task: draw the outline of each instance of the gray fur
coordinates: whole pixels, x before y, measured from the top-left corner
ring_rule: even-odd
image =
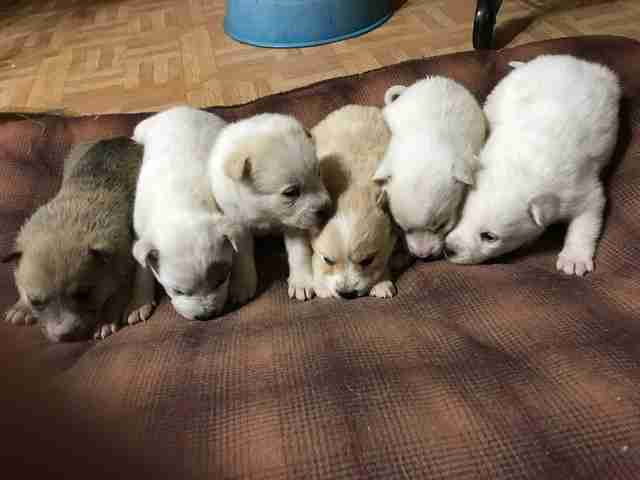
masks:
[[[59,192],[51,201],[39,208],[23,226],[16,240],[17,265],[15,276],[20,299],[6,314],[7,321],[15,324],[39,322],[46,336],[52,341],[87,339],[94,335],[105,337],[105,330],[115,331],[120,324],[130,298],[136,272],[131,250],[133,241],[132,230],[132,214],[136,182],[142,158],[142,148],[126,136],[76,146],[66,158],[62,186]],[[45,301],[44,307],[37,308],[32,303],[33,298]],[[81,301],[78,293],[88,289],[90,293]]]

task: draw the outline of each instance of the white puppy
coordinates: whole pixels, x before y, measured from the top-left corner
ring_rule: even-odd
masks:
[[[138,180],[134,213],[134,227],[138,239],[133,246],[134,257],[142,265],[150,268],[169,296],[177,312],[189,319],[205,320],[220,312],[226,303],[234,253],[242,239],[241,231],[224,219],[217,209],[208,181],[207,172],[208,155],[220,131],[226,125],[223,120],[212,114],[181,105],[154,115],[137,125],[133,139],[144,146],[143,164]],[[244,297],[232,292],[232,300],[245,301]]]
[[[314,295],[308,236],[308,230],[318,227],[327,217],[330,205],[329,195],[321,180],[318,161],[311,136],[294,117],[277,114],[261,114],[229,125],[222,130],[212,150],[209,161],[210,184],[218,204],[225,215],[257,234],[283,231],[289,260],[289,293],[291,297],[306,300]],[[252,241],[248,246],[241,248],[236,263],[244,290],[254,295],[257,283]]]
[[[388,196],[389,208],[395,221],[402,228],[408,249],[415,257],[426,258],[440,255],[445,235],[452,229],[458,219],[459,209],[465,190],[465,185],[473,184],[475,156],[480,150],[486,137],[486,121],[480,105],[469,91],[455,81],[442,77],[427,77],[408,88],[401,86],[390,87],[385,96],[384,117],[392,132],[392,138],[386,154],[374,176],[374,180],[383,187]]]
[[[600,234],[605,198],[599,174],[610,158],[617,139],[619,101],[621,93],[617,76],[606,67],[563,55],[544,55],[518,67],[498,84],[488,98],[485,109],[492,132],[480,156],[480,167],[474,188],[469,193],[460,222],[446,239],[446,255],[455,263],[477,263],[513,250],[537,238],[548,225],[560,221],[569,221],[569,228],[556,266],[559,270],[580,276],[593,269],[593,259],[597,240]]]
[[[378,297],[392,297],[397,291],[390,277],[389,261],[397,239],[390,216],[379,205],[383,192],[370,180],[388,145],[390,134],[379,108],[350,105],[333,112],[315,127],[312,132],[316,141],[323,179],[331,195],[335,208],[333,215],[317,236],[312,239],[313,253],[313,265],[317,294],[322,297],[338,297],[350,299],[369,294]]]

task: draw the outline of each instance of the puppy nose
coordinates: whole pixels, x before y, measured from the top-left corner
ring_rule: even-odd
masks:
[[[341,298],[350,300],[358,297],[358,291],[356,290],[340,290],[342,291],[337,291],[338,294]]]
[[[208,314],[202,314],[194,316],[194,319],[198,321],[205,321],[210,319],[215,315],[212,313]]]
[[[426,249],[416,256],[422,260],[428,260],[433,259],[439,256],[442,252],[442,247],[440,246],[435,246],[429,249]]]

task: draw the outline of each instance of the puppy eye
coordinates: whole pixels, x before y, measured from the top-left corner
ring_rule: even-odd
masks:
[[[73,300],[77,302],[83,302],[87,301],[90,297],[92,293],[92,288],[90,287],[83,287],[74,292],[72,295]]]
[[[336,262],[335,261],[335,260],[329,258],[324,256],[321,256],[324,261],[327,265],[334,266]]]
[[[182,296],[191,296],[191,292],[179,289],[172,289],[172,290],[175,295]]]
[[[38,298],[29,298],[29,301],[32,307],[37,310],[42,310],[46,305],[48,303],[46,299]]]
[[[444,220],[436,224],[428,229],[430,232],[435,234],[441,231],[445,226],[447,222],[447,220]]]
[[[371,265],[373,262],[376,256],[376,254],[373,254],[361,261],[359,264],[361,267],[365,268]]]
[[[287,188],[281,193],[286,197],[291,198],[296,198],[300,196],[300,187],[298,186],[291,186]]]
[[[481,240],[484,242],[491,243],[496,242],[499,238],[499,237],[491,232],[486,231],[488,232],[482,232],[480,235]]]
[[[212,284],[212,288],[215,290],[219,289],[230,277],[231,273],[230,271],[225,275],[220,277],[217,281]]]

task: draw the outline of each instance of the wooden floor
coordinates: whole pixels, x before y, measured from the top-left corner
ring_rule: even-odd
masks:
[[[70,114],[145,111],[158,110],[177,103],[205,106],[245,102],[267,94],[288,90],[324,79],[357,73],[409,59],[471,49],[471,31],[475,0],[408,0],[385,25],[367,35],[340,43],[305,49],[260,49],[236,43],[223,34],[224,0],[2,0],[0,8],[0,111],[64,111]],[[640,0],[505,0],[499,18],[498,42],[502,45],[515,45],[537,40],[588,34],[619,34],[640,40]]]

